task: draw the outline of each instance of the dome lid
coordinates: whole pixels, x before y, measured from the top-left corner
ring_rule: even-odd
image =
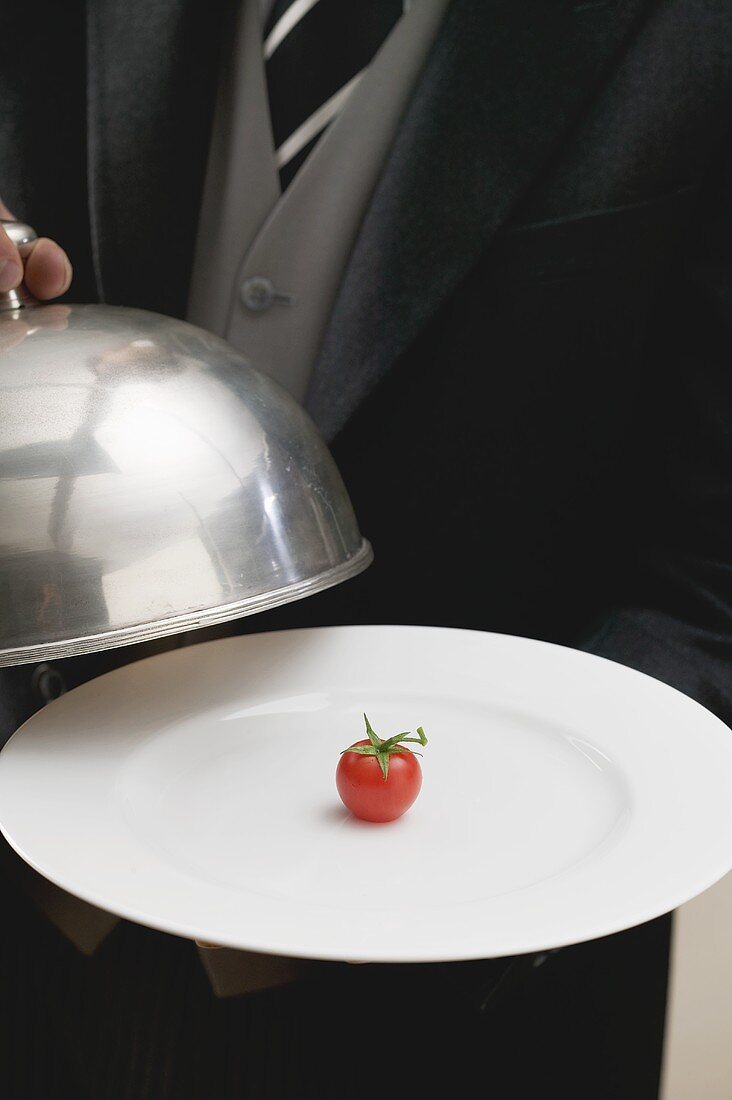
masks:
[[[187,323],[140,310],[100,305],[35,304],[22,294],[10,294],[0,306],[0,666],[62,657],[148,640],[266,610],[329,587],[359,573],[373,558],[369,544],[361,537],[351,504],[333,459],[305,412],[281,387],[255,370],[225,342]],[[33,239],[32,229],[11,225],[16,240]]]

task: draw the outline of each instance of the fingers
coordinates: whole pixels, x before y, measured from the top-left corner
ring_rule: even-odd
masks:
[[[0,292],[12,290],[24,280],[29,291],[37,298],[44,301],[60,296],[68,290],[73,276],[71,264],[64,250],[55,242],[47,238],[41,238],[17,249],[0,226]],[[0,217],[13,219],[13,215],[0,198]]]
[[[216,950],[220,949],[221,945],[210,943],[205,941],[195,940],[196,944],[200,947],[206,949],[212,950]]]
[[[20,251],[25,267],[25,282],[30,292],[39,300],[48,300],[62,295],[70,287],[73,271],[69,260],[63,249],[53,241],[47,238],[41,238],[26,245],[21,246]]]

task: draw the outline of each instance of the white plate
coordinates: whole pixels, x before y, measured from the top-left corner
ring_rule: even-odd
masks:
[[[36,869],[74,894],[120,915],[174,933],[256,951],[326,959],[425,961],[497,956],[550,948],[607,934],[665,913],[709,886],[732,867],[732,732],[705,709],[660,682],[601,658],[526,639],[468,631],[409,627],[341,627],[238,637],[178,650],[122,668],[76,689],[37,714],[14,735],[0,756],[0,827],[12,846]],[[406,817],[384,826],[360,822],[347,815],[336,794],[334,773],[341,749],[362,736],[364,709],[382,737],[423,724],[430,741],[423,754],[423,792]]]

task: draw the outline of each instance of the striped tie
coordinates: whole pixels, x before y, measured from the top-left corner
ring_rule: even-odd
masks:
[[[275,0],[265,31],[264,51],[273,135],[282,189],[286,188],[323,132],[340,111],[371,60],[407,6],[403,0]]]

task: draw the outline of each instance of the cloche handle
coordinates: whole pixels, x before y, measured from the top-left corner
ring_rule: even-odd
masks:
[[[27,305],[34,304],[36,301],[23,282],[18,287],[6,292],[0,292],[0,312],[19,309]],[[37,239],[37,233],[32,227],[24,223],[10,219],[0,219],[3,228],[13,243],[18,247]]]

